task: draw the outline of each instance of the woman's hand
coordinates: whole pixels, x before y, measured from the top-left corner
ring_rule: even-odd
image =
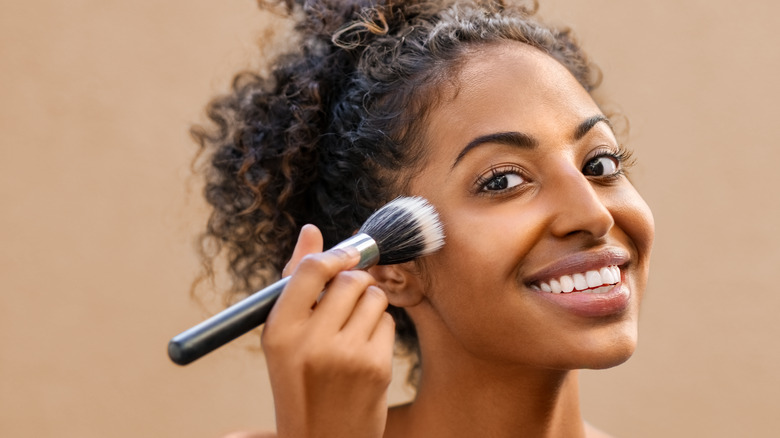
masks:
[[[385,311],[388,303],[384,292],[376,286],[374,278],[365,271],[348,271],[359,262],[359,254],[355,249],[322,251],[322,236],[316,227],[308,225],[303,228],[292,257],[283,275],[293,275],[271,312],[262,335],[275,402],[278,436],[284,438],[379,437],[383,435],[387,413],[386,396],[392,373],[392,358],[394,338],[394,321]]]

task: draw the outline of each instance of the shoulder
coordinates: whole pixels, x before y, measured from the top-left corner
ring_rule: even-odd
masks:
[[[232,432],[220,438],[277,438],[276,433],[270,432],[258,432],[240,431]]]
[[[585,430],[587,438],[613,438],[612,436],[596,428],[587,422],[585,422]]]

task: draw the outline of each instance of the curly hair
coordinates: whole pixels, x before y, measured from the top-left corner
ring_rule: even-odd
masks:
[[[225,257],[232,282],[229,294],[246,294],[276,279],[291,254],[301,226],[310,222],[321,229],[327,247],[351,235],[374,210],[405,191],[404,181],[425,162],[425,116],[436,104],[443,84],[453,78],[473,47],[507,40],[518,41],[540,49],[565,66],[589,93],[598,85],[600,76],[567,30],[548,27],[532,18],[538,6],[511,5],[501,0],[428,1],[336,0],[305,1],[281,0],[260,7],[280,7],[297,20],[295,31],[300,38],[300,49],[279,56],[270,63],[270,75],[244,71],[235,76],[230,92],[211,101],[206,108],[212,125],[194,127],[191,132],[200,146],[199,157],[204,158],[205,198],[213,209],[200,243],[206,276],[212,275],[216,259]],[[415,369],[419,367],[419,348],[413,323],[402,308],[389,307],[396,322],[397,353],[411,356]]]

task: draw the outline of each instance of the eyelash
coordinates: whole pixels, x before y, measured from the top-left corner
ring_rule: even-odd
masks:
[[[528,180],[524,172],[520,167],[513,165],[504,165],[492,169],[486,174],[481,175],[475,182],[475,190],[478,194],[488,196],[496,196],[515,191],[524,185],[524,183]],[[497,178],[506,175],[516,175],[523,179],[524,182],[516,186],[501,190],[486,190],[486,186]]]
[[[526,182],[529,181],[523,170],[519,167],[514,165],[505,165],[491,169],[487,174],[482,175],[475,181],[475,190],[477,194],[488,196],[496,196],[505,194],[519,189],[525,184],[522,184],[502,190],[486,190],[486,186],[497,178],[502,176],[511,175],[517,175]],[[614,174],[601,176],[592,177],[608,182],[618,179],[626,174],[626,171],[634,164],[633,153],[632,151],[621,145],[614,151],[603,151],[589,158],[586,162],[586,164],[593,160],[605,157],[614,158],[618,164],[618,170]]]
[[[631,168],[634,165],[633,152],[621,144],[615,151],[603,151],[586,160],[586,165],[594,160],[605,157],[614,158],[618,164],[618,169],[614,174],[601,176],[595,176],[591,178],[597,178],[608,182],[619,178],[626,175],[627,170]]]

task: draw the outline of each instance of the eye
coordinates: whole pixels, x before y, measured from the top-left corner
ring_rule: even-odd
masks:
[[[607,155],[601,155],[603,156],[596,157],[587,162],[582,171],[585,176],[610,176],[617,175],[620,171],[620,162],[618,157]]]
[[[484,187],[485,190],[495,191],[504,190],[518,185],[522,183],[523,179],[519,175],[513,174],[502,174],[504,175],[499,175],[491,179]]]
[[[481,192],[498,193],[510,190],[522,184],[526,181],[521,174],[520,170],[513,166],[508,167],[492,169],[488,174],[481,176],[477,182],[477,186]]]

